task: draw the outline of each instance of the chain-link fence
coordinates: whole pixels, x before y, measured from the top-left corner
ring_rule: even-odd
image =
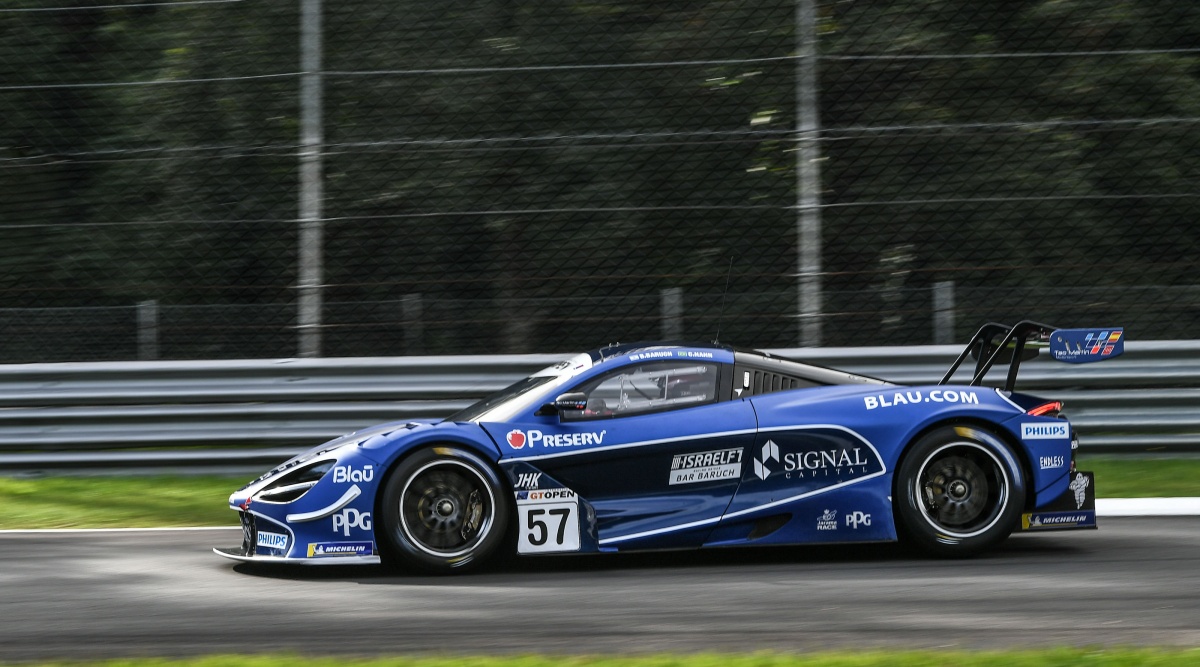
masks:
[[[713,339],[754,347],[962,342],[982,321],[1031,318],[1063,325],[1124,325],[1134,338],[1193,338],[1200,322],[1197,216],[1200,200],[1200,5],[1172,0],[679,0],[633,1],[414,0],[7,0],[0,13],[0,362],[294,356],[308,344],[322,356],[567,351],[638,338]]]

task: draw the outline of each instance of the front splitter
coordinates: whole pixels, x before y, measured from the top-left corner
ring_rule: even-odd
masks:
[[[362,556],[352,555],[317,558],[299,558],[268,556],[248,555],[243,554],[240,548],[214,548],[213,552],[220,556],[241,562],[314,566],[323,565],[358,565],[381,564],[381,559],[378,555]]]

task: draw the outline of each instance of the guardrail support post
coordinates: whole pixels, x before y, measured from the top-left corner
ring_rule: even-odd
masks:
[[[148,300],[137,303],[137,336],[138,358],[144,361],[157,360],[159,356],[158,311],[158,302],[154,300]]]
[[[932,289],[934,344],[950,344],[954,343],[955,319],[955,285],[954,281],[935,282]]]
[[[683,288],[665,288],[660,291],[660,332],[663,340],[681,340],[683,336]]]

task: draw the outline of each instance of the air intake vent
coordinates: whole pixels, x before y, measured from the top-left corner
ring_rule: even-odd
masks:
[[[754,370],[749,391],[750,395],[756,395],[807,386],[811,384],[788,376],[764,371]]]

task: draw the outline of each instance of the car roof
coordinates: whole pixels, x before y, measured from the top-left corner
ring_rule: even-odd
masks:
[[[807,379],[822,384],[838,385],[849,384],[891,384],[880,379],[778,357],[763,351],[738,347],[715,342],[673,341],[641,341],[627,344],[616,343],[589,352],[595,366],[611,360],[644,352],[682,349],[719,350],[732,354],[735,364]]]

